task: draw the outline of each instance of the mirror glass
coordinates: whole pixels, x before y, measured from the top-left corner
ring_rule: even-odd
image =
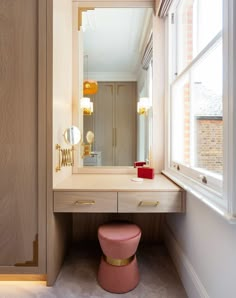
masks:
[[[95,136],[94,142],[92,146],[92,155],[83,159],[82,166],[123,166],[128,167],[132,166],[136,160],[148,161],[152,144],[152,135],[151,131],[152,115],[152,105],[145,114],[141,115],[137,114],[137,103],[141,97],[149,97],[149,103],[152,103],[152,58],[151,53],[147,58],[147,46],[150,41],[152,33],[152,8],[97,8],[87,10],[82,13],[82,25],[80,31],[82,35],[83,53],[83,80],[94,81],[98,82],[98,90],[96,94],[92,95],[83,95],[89,97],[93,105],[93,112],[89,115],[83,115],[83,131],[82,135],[84,140],[88,131],[93,131]],[[90,160],[94,157],[94,163]],[[83,113],[80,108],[80,113]]]
[[[92,144],[94,141],[94,133],[92,131],[88,131],[86,135],[86,139],[89,144]]]
[[[81,133],[78,127],[74,126],[70,126],[72,127],[67,128],[64,133],[64,138],[67,144],[74,145],[78,144],[80,142],[81,138]]]

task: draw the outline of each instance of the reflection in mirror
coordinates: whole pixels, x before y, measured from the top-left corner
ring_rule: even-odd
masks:
[[[86,131],[94,131],[96,138],[93,145],[93,160],[89,161],[85,158],[83,166],[132,166],[136,160],[148,161],[150,158],[150,152],[152,141],[151,123],[152,121],[152,108],[150,107],[145,115],[137,115],[137,103],[141,97],[148,97],[152,103],[152,8],[96,8],[93,10],[89,10],[82,13],[82,25],[81,30],[83,37],[83,42],[84,70],[83,74],[84,80],[92,80],[98,82],[98,90],[96,94],[88,96],[93,104],[93,114],[89,115],[83,115],[83,122],[81,126],[83,129],[83,139],[86,139]]]
[[[92,131],[88,131],[86,135],[86,139],[89,144],[92,144],[94,141],[94,133]]]
[[[144,98],[148,98],[148,103],[149,107],[147,111],[143,114],[140,115],[138,119],[138,145],[137,147],[139,148],[138,153],[138,160],[145,161],[150,164],[152,158],[151,154],[152,150],[151,151],[152,143],[151,145],[152,135],[152,107],[151,109],[152,103],[152,59],[150,64],[149,64],[145,74],[144,83],[142,88],[139,94],[140,99]]]
[[[92,152],[92,144],[94,141],[94,133],[92,131],[88,131],[86,135],[87,144],[85,143],[82,144],[83,148],[83,156],[82,156],[84,159],[84,165],[86,165],[91,158],[92,156],[93,158],[94,152]]]
[[[67,144],[74,145],[78,144],[80,142],[81,138],[81,133],[78,127],[74,126],[70,126],[72,127],[67,128],[64,133],[64,138]]]

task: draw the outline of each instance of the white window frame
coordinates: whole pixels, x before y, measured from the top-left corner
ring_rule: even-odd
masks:
[[[171,164],[171,146],[170,95],[170,85],[173,80],[174,69],[175,65],[171,67],[170,63],[172,52],[171,50],[174,45],[173,40],[169,33],[171,24],[172,12],[175,11],[178,1],[174,1],[168,16],[165,21],[166,27],[166,47],[169,53],[166,58],[166,85],[165,92],[167,100],[165,110],[166,116],[166,120],[165,124],[167,129],[165,140],[166,145],[165,164],[165,168],[164,173],[178,183],[187,190],[203,201],[231,222],[236,223],[236,1],[232,0],[223,0],[223,28],[222,32],[223,44],[223,129],[224,136],[223,157],[224,170],[223,171],[223,183],[222,192],[220,193],[219,188],[215,187],[215,181],[208,177],[207,185],[201,181],[203,175],[185,166],[181,165],[181,171],[177,170],[178,164]],[[198,57],[204,53],[200,53],[196,56]]]

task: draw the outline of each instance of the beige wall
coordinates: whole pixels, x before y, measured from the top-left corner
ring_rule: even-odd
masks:
[[[58,153],[55,149],[56,143],[60,144],[62,148],[66,148],[66,144],[63,138],[63,134],[65,129],[72,125],[72,2],[67,0],[47,0],[47,20],[48,40],[47,44],[48,52],[48,70],[49,74],[48,83],[48,92],[49,100],[51,99],[50,88],[50,78],[53,79],[52,85],[53,115],[53,136],[48,142],[52,142],[52,148],[47,149],[53,151],[53,167],[48,168],[48,173],[47,218],[47,285],[53,285],[63,263],[68,241],[70,236],[71,226],[71,216],[68,214],[53,214],[53,196],[51,184],[54,186],[62,180],[71,175],[72,171],[71,167],[61,169],[61,171],[56,173],[55,168],[58,163]],[[48,112],[49,124],[51,119],[51,115],[50,111],[51,107],[49,103]],[[53,70],[50,69],[50,61],[52,59]],[[53,183],[50,182],[53,177]]]
[[[80,131],[83,132],[83,114],[78,112],[80,108],[80,100],[83,96],[83,70],[84,72],[83,65],[84,54],[83,47],[83,34],[82,30],[78,30],[78,8],[76,4],[77,3],[73,3],[73,13],[72,22],[73,26],[72,31],[72,55],[73,59],[72,72],[72,89],[73,107],[72,111],[73,115],[73,125],[79,127]],[[74,157],[76,161],[73,171],[76,172],[78,167],[83,166],[83,160],[81,157],[82,154],[80,145],[77,145]],[[80,141],[84,141],[83,139]]]
[[[163,19],[158,18],[156,15],[153,19],[153,57],[155,57],[153,64],[153,127],[153,162],[153,166],[158,174],[164,169],[164,111],[165,89],[164,84],[165,74],[165,70],[164,66],[165,62],[165,53],[164,49],[165,43],[165,28]]]
[[[62,168],[60,172],[56,173],[55,168],[58,162],[58,152],[54,149],[57,143],[63,147],[67,147],[63,137],[64,130],[72,125],[72,5],[71,1],[65,0],[57,0],[53,2],[53,185],[55,185],[71,174],[72,170],[70,167]]]
[[[197,198],[189,193],[187,193],[186,210],[186,214],[178,215],[171,214],[167,216],[167,222],[173,238],[171,244],[170,250],[177,266],[179,273],[189,297],[193,298],[202,297],[223,298],[221,297],[235,298],[236,288],[235,278],[236,272],[236,256],[235,252],[236,242],[236,226],[227,222],[226,220]]]

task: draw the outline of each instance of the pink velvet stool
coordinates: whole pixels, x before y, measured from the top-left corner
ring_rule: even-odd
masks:
[[[135,254],[138,246],[141,235],[141,229],[136,225],[131,223],[114,222],[102,225],[98,228],[98,237],[103,253],[100,264],[98,274],[98,281],[101,287],[106,290],[113,293],[125,293],[135,288],[139,281],[139,274],[137,262]]]

